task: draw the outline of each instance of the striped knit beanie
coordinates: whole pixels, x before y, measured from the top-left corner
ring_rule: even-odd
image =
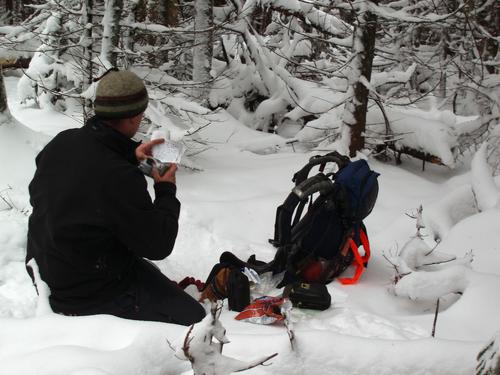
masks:
[[[96,92],[96,97],[94,101],[94,110],[97,117],[108,120],[131,118],[145,111],[148,105],[148,96],[146,88],[143,82],[135,73],[128,71],[117,71],[110,71],[102,77],[99,81]]]

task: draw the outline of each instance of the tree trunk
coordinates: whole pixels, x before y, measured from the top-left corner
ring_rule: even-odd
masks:
[[[179,6],[179,0],[148,0],[147,3],[147,9],[146,11],[148,20],[152,23],[155,23],[167,26],[178,26]]]
[[[106,0],[104,7],[104,12],[102,20],[103,32],[102,34],[101,49],[99,60],[101,65],[101,70],[104,72],[112,67],[111,62],[112,36],[112,24],[114,16],[114,0]]]
[[[123,47],[125,51],[123,64],[125,69],[129,69],[133,62],[133,58],[128,52],[134,50],[134,38],[135,34],[133,30],[128,27],[124,27],[122,34],[122,39]],[[123,7],[123,11],[126,16],[125,24],[133,24],[136,20],[136,13],[137,3],[132,0],[125,0]]]
[[[92,14],[93,10],[94,0],[85,0],[82,4],[82,15],[81,22],[85,27],[80,42],[83,48],[83,57],[81,61],[82,75],[83,75],[82,84],[82,92],[86,90],[93,82],[93,70],[94,66],[93,59],[93,27],[86,27],[89,25],[93,25],[93,19]],[[92,105],[91,101],[88,99],[82,99],[83,116],[86,121],[90,117]]]
[[[92,47],[93,45],[93,41],[92,37],[93,27],[86,27],[84,31],[82,36],[83,54],[83,64],[84,83],[83,88],[85,89],[92,84],[93,80],[93,51]],[[83,4],[82,21],[85,25],[93,25],[93,18],[92,14],[93,10],[94,0],[85,0]]]
[[[349,141],[349,153],[351,157],[355,156],[356,152],[364,148],[365,144],[365,139],[364,134],[366,127],[366,116],[369,92],[368,88],[361,82],[362,76],[369,82],[371,78],[372,66],[374,55],[375,40],[377,25],[377,16],[368,11],[366,7],[362,5],[361,11],[358,15],[359,22],[355,30],[353,45],[353,52],[355,55],[350,64],[348,94],[350,94],[346,102],[343,117],[343,138],[348,138],[344,141]],[[373,1],[376,5],[379,1]]]
[[[442,28],[441,49],[441,65],[442,63],[441,71],[442,77],[441,75],[439,86],[439,92],[438,94],[441,99],[446,99],[447,93],[447,65],[449,64],[448,57],[450,55],[449,44],[449,36],[446,28]]]
[[[1,66],[0,67],[0,123],[1,121],[1,116],[2,118],[5,113],[8,113],[8,108],[6,92],[4,84],[3,73]]]
[[[9,13],[8,18],[8,24],[11,25],[14,23],[14,14],[15,10],[14,5],[14,0],[6,0],[5,3],[5,8],[8,13]]]
[[[121,30],[120,23],[123,11],[123,0],[114,0],[114,15],[112,23],[112,40],[111,38],[112,45],[112,49],[110,57],[110,61],[113,67],[118,67],[118,48],[120,43],[121,35]]]
[[[179,0],[149,0],[147,3],[147,16],[150,23],[173,27],[178,26],[179,22]],[[158,50],[155,48],[148,53],[148,60],[151,65],[158,66],[169,62],[169,55],[168,50]],[[146,36],[146,41],[151,45],[157,47],[167,44],[174,43],[172,39],[173,35],[168,32],[161,34],[150,34]]]
[[[120,22],[123,9],[123,0],[106,0],[104,13],[102,21],[103,29],[101,48],[100,61],[103,66],[103,71],[117,66],[118,54],[118,49],[120,38]]]
[[[179,1],[177,0],[164,0],[165,2],[166,16],[166,25],[169,26],[177,26],[179,22]]]
[[[168,26],[178,26],[179,6],[179,0],[150,0],[148,3],[148,15],[150,22],[157,23]]]
[[[205,100],[209,90],[209,83],[211,80],[210,70],[211,71],[213,48],[213,33],[212,29],[213,23],[213,4],[212,0],[194,0],[194,33],[193,66],[193,81],[201,85],[195,96]]]

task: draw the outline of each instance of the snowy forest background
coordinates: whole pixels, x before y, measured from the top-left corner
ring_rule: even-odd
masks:
[[[490,144],[489,159],[498,170],[498,131],[494,131],[499,117],[498,32],[500,25],[498,1],[317,1],[243,1],[199,0],[186,2],[173,0],[45,1],[29,2],[10,0],[2,2],[3,11],[0,43],[5,66],[25,67],[19,88],[19,100],[42,108],[51,107],[82,119],[89,117],[94,79],[113,66],[136,69],[148,83],[156,109],[161,114],[169,113],[189,120],[189,111],[198,114],[223,108],[250,128],[275,133],[308,148],[336,148],[353,156],[364,147],[380,157],[388,157],[391,150],[411,154],[425,160],[452,166],[463,153],[487,140]],[[441,110],[441,140],[427,146],[417,135],[404,136],[415,130],[413,126],[392,121],[393,113],[410,107]],[[458,116],[477,116],[464,124],[456,126]],[[193,111],[192,101],[204,107]]]
[[[373,247],[373,260],[357,286],[347,287],[335,282],[328,286],[334,306],[321,314],[298,309],[292,314],[297,343],[292,351],[285,328],[238,323],[226,306],[216,324],[207,321],[194,330],[198,338],[206,334],[225,342],[224,325],[233,343],[224,347],[225,353],[244,362],[222,357],[199,342],[194,354],[207,353],[213,368],[197,370],[221,375],[259,362],[258,358],[278,352],[271,366],[252,368],[248,374],[494,374],[499,359],[500,261],[500,95],[499,54],[500,4],[497,0],[348,1],[322,0],[52,0],[46,1],[4,0],[0,2],[0,163],[0,374],[79,374],[192,374],[189,364],[179,360],[186,329],[170,324],[125,321],[111,317],[61,317],[48,311],[45,290],[38,299],[24,269],[27,220],[30,210],[27,186],[34,172],[34,156],[50,138],[65,128],[81,126],[91,114],[97,79],[111,67],[131,69],[145,80],[151,100],[138,138],[147,139],[154,129],[167,128],[172,139],[181,141],[188,147],[178,177],[178,192],[182,205],[179,236],[173,255],[157,264],[167,275],[177,281],[188,275],[204,279],[222,251],[229,250],[244,258],[255,253],[259,259],[271,259],[275,250],[266,242],[272,235],[275,209],[291,190],[290,178],[312,155],[335,150],[355,158],[367,158],[372,168],[381,173],[379,201],[366,221]],[[260,291],[277,295],[271,284],[260,286]]]

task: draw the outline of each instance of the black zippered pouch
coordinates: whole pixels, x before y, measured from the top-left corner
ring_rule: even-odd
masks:
[[[331,297],[325,285],[318,283],[310,283],[296,282],[286,286],[283,293],[283,297],[290,299],[294,307],[318,310],[325,310],[329,308],[331,304]]]
[[[235,268],[230,271],[228,281],[228,300],[229,310],[241,312],[244,308],[250,304],[250,284],[247,276],[243,274],[240,270]]]

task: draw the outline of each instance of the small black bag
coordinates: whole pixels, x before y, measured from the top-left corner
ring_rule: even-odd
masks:
[[[247,276],[242,273],[239,269],[234,268],[230,272],[228,280],[228,300],[229,310],[241,312],[244,308],[250,304],[250,284]]]
[[[297,283],[290,284],[286,286],[283,293],[283,297],[290,299],[294,307],[318,310],[325,310],[329,308],[331,304],[331,297],[325,285],[320,283],[310,283],[295,282]]]

